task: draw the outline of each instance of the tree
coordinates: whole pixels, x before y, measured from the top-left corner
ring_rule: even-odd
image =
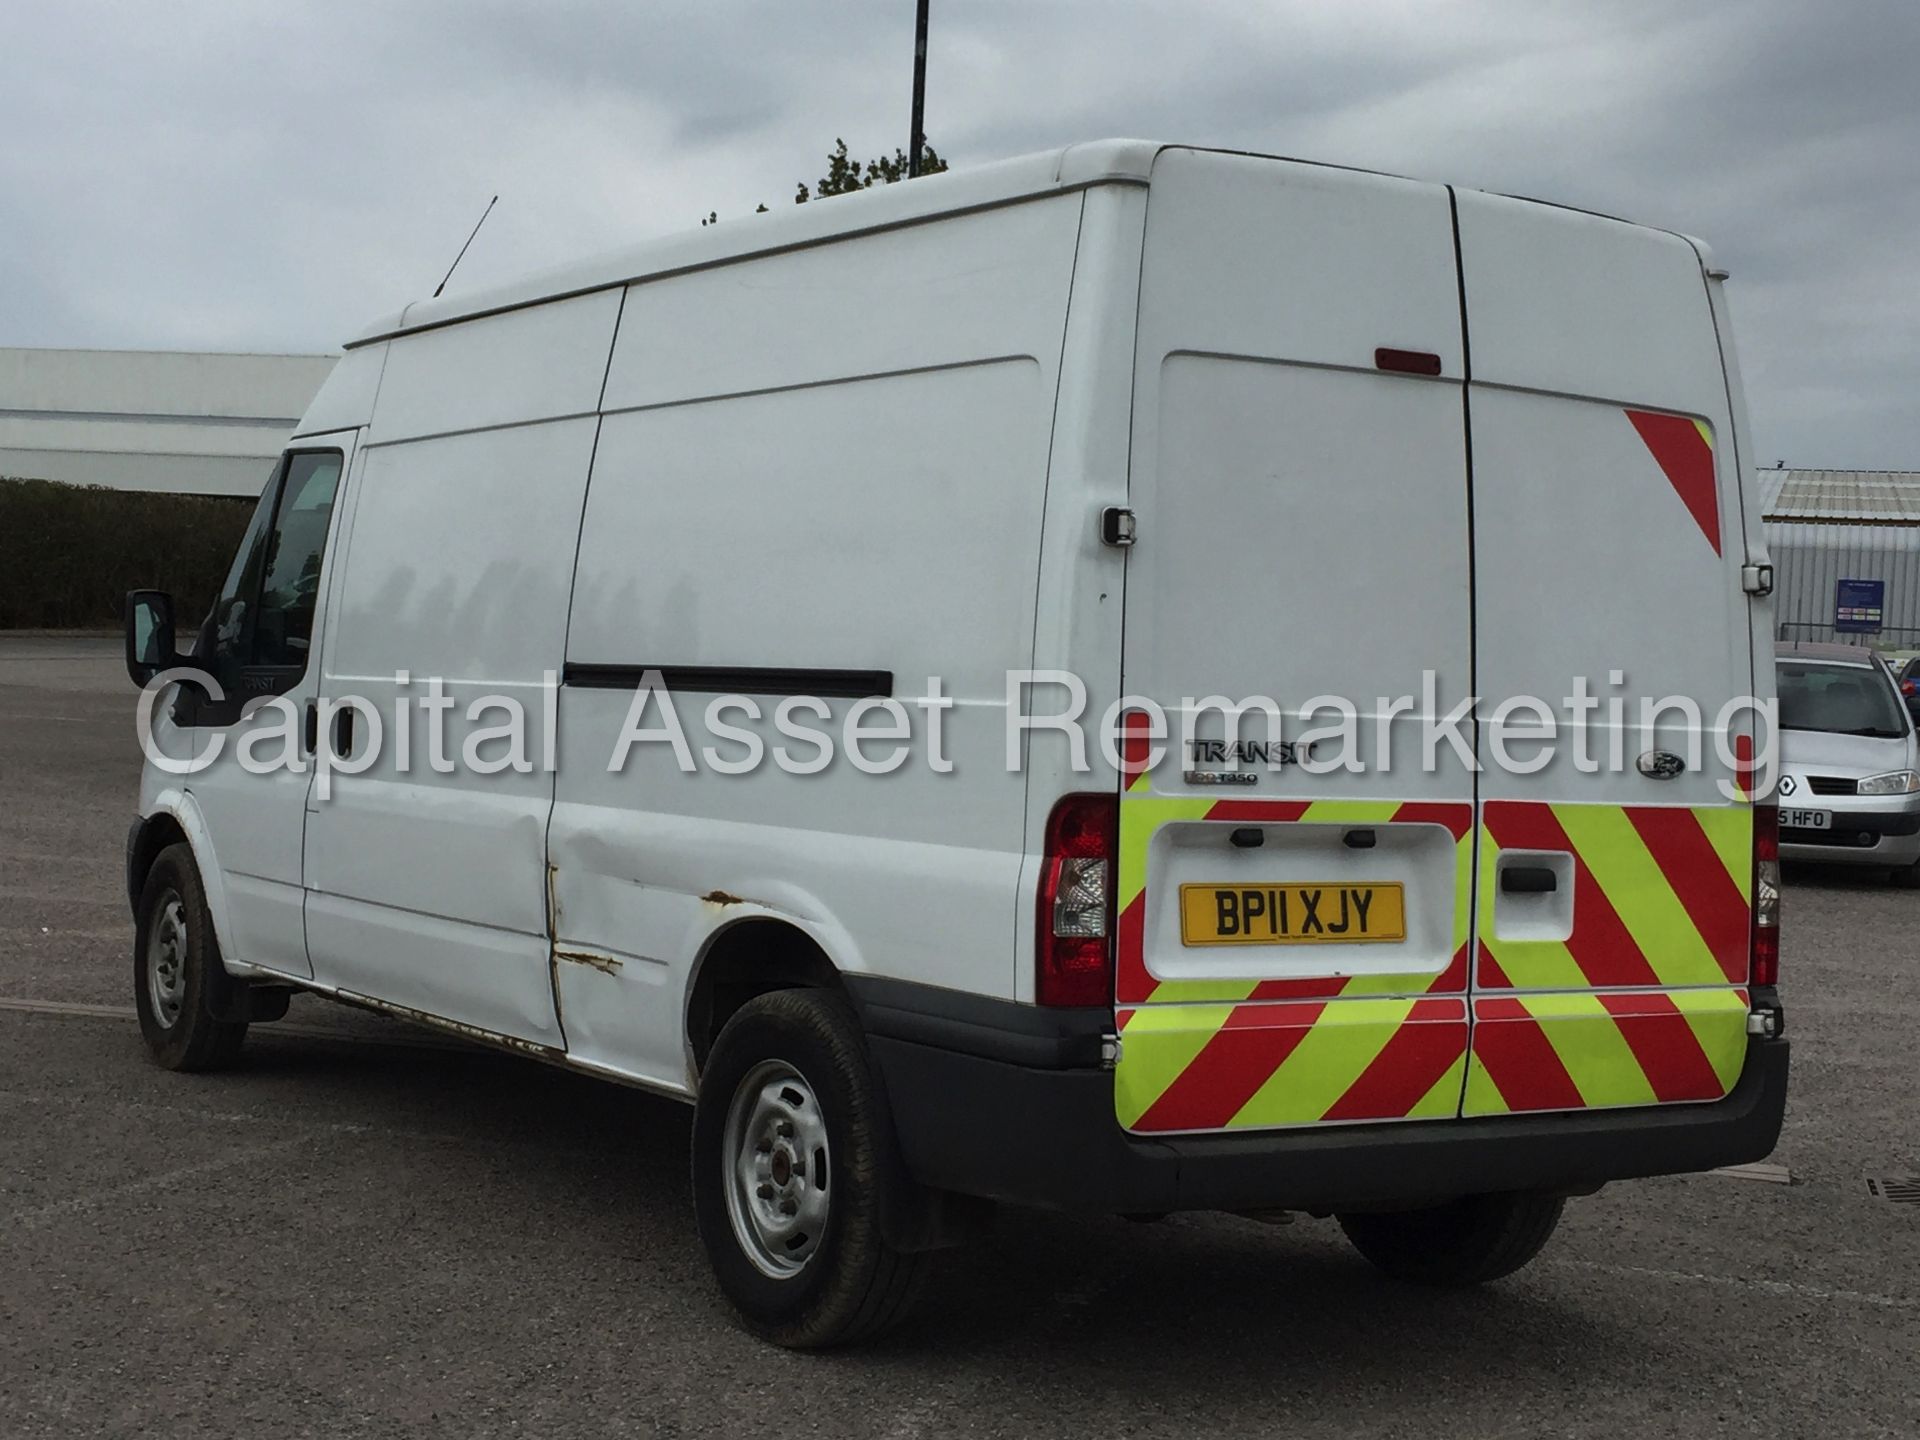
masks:
[[[892,156],[880,156],[863,164],[850,158],[845,138],[837,138],[835,150],[829,154],[827,174],[816,181],[812,192],[803,181],[797,187],[794,203],[805,203],[810,199],[855,192],[881,184],[890,184],[908,178],[908,158],[904,150],[897,148]],[[922,175],[947,171],[948,165],[928,143],[922,151]]]
[[[827,173],[811,186],[804,182],[797,183],[795,204],[805,203],[812,199],[857,192],[881,184],[890,184],[908,178],[908,158],[904,149],[897,148],[891,156],[883,155],[863,163],[850,157],[847,142],[837,137],[835,149],[827,156]],[[929,143],[922,148],[921,175],[945,172],[949,167]],[[717,223],[717,213],[712,212],[701,220],[702,227]],[[765,213],[769,207],[759,203],[755,213]]]

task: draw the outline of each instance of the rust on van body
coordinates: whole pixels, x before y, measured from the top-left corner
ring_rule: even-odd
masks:
[[[564,961],[585,965],[610,975],[616,973],[622,966],[623,962],[617,958],[592,952],[559,949],[555,947],[551,955],[555,961]]]

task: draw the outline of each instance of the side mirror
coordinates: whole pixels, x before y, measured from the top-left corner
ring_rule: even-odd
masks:
[[[135,590],[127,594],[123,609],[127,671],[136,686],[143,687],[156,675],[180,663],[181,659],[176,650],[173,605],[170,594],[155,590]]]

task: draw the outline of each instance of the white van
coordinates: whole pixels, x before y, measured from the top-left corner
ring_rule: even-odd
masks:
[[[1755,727],[1737,702],[1772,693],[1766,566],[1721,283],[1699,243],[1584,212],[1293,160],[1115,140],[728,222],[483,294],[417,303],[354,340],[292,439],[197,645],[176,656],[165,596],[129,597],[128,668],[158,706],[127,866],[142,1030],[163,1066],[209,1068],[304,989],[693,1102],[695,1217],[724,1292],[757,1333],[799,1347],[867,1336],[903,1314],[931,1250],[972,1234],[996,1200],[1141,1216],[1195,1208],[1336,1215],[1363,1255],[1397,1276],[1449,1284],[1500,1277],[1536,1253],[1568,1198],[1616,1180],[1761,1159],[1782,1122],[1788,1054],[1778,1003],[1774,810],[1753,800]],[[1528,696],[1556,706],[1579,676],[1598,689],[1544,756]],[[1702,718],[1641,725],[1633,697],[1691,700]]]

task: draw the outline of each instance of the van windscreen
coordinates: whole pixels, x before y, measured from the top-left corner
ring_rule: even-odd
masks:
[[[1777,667],[1780,724],[1783,729],[1849,734],[1881,738],[1900,738],[1907,733],[1906,717],[1892,687],[1872,667],[1783,661]]]

